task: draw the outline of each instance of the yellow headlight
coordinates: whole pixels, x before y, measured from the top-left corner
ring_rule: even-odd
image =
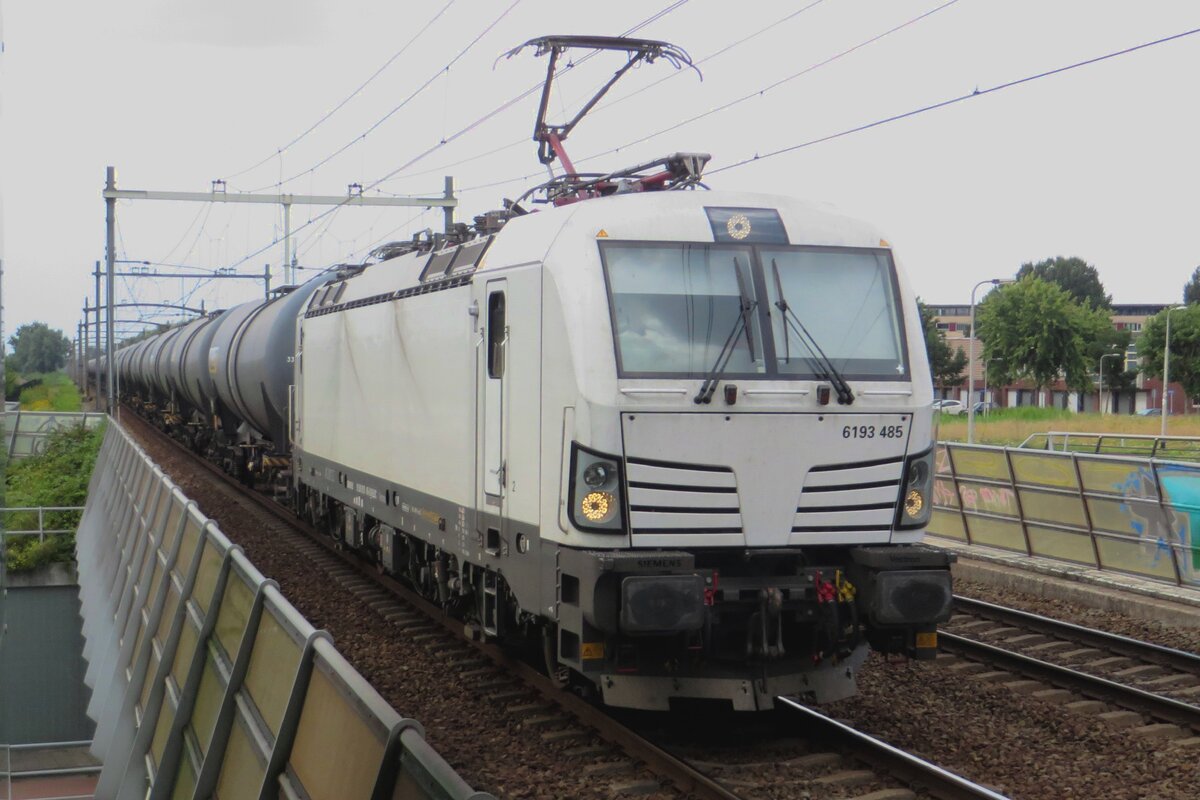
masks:
[[[924,505],[924,501],[920,492],[916,490],[910,490],[905,499],[905,511],[908,516],[914,518],[919,516]]]
[[[594,491],[587,494],[581,501],[581,513],[589,522],[601,522],[609,520],[615,511],[615,497],[610,492]]]

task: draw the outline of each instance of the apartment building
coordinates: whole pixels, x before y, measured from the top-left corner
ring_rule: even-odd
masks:
[[[1079,411],[1098,411],[1103,403],[1106,413],[1136,413],[1147,408],[1160,408],[1162,399],[1162,385],[1160,379],[1149,379],[1139,374],[1134,388],[1113,393],[1104,387],[1102,402],[1098,383],[1093,391],[1080,393],[1070,391],[1061,382],[1038,394],[1027,382],[1000,386],[987,386],[981,342],[975,341],[975,401],[993,402],[1002,407],[1023,406],[1052,406]],[[927,305],[937,320],[937,326],[951,346],[970,355],[970,305]],[[1110,315],[1115,328],[1130,331],[1135,341],[1147,319],[1161,312],[1168,304],[1113,304]],[[1193,413],[1190,400],[1179,384],[1172,383],[1168,397],[1171,414]],[[935,396],[967,401],[967,383],[964,379],[962,386],[935,386]],[[1127,355],[1127,370],[1137,363],[1136,346]]]

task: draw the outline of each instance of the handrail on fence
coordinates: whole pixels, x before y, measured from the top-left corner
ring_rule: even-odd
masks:
[[[3,537],[12,536],[28,536],[37,535],[40,541],[45,541],[45,537],[49,535],[62,535],[75,533],[76,528],[60,528],[52,529],[46,528],[45,518],[47,513],[77,513],[81,515],[85,508],[77,506],[50,506],[46,507],[0,507],[0,514],[37,513],[37,527],[29,529],[10,529],[4,524],[0,524],[0,533]]]
[[[1125,455],[1151,458],[1168,453],[1173,460],[1200,460],[1200,436],[1162,436],[1150,434],[1137,434],[1102,432],[1050,431],[1031,434],[1016,447],[1025,450],[1044,450],[1066,452],[1088,452],[1096,454]]]

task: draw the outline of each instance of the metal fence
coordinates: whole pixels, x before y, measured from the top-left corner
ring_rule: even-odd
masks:
[[[928,530],[933,535],[1184,585],[1200,586],[1200,465],[1165,460],[950,443],[938,445],[933,517]]]
[[[4,418],[4,428],[7,455],[11,459],[23,458],[43,452],[47,438],[53,431],[59,428],[80,425],[90,428],[98,427],[106,418],[106,414],[95,412],[64,412],[22,411],[6,411]]]
[[[422,798],[490,798],[472,790],[425,741],[420,724],[397,713],[339,654],[328,635],[313,628],[176,486],[153,464],[116,423],[109,424],[77,537],[88,684],[94,688],[89,712],[98,723],[92,751],[105,762],[96,796],[118,798],[307,798],[314,800],[389,797]]]

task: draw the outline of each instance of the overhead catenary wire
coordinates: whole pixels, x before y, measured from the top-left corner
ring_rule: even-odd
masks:
[[[181,236],[166,254],[161,257],[160,261],[169,261],[174,257],[177,250],[184,242],[206,209],[206,205],[211,210],[211,203],[209,204],[202,204],[197,210],[195,215]]]
[[[404,164],[363,187],[363,192],[375,191],[378,186],[452,141],[475,129],[490,119],[542,88],[541,82],[503,103],[437,144],[414,157]],[[620,34],[627,37],[649,24],[660,19],[687,4],[690,0],[675,0],[669,5]],[[270,242],[249,253],[231,264],[229,268],[234,269],[280,243],[284,237],[277,236]],[[350,197],[304,223],[291,233],[294,235],[316,223],[347,203]],[[564,71],[579,65],[599,51],[594,51],[564,67]]]
[[[826,0],[815,0],[809,4],[778,19],[748,35],[717,50],[695,61],[695,65],[699,67],[803,14]],[[484,152],[428,169],[408,173],[405,177],[417,177],[429,174],[440,174],[448,169],[479,160],[525,144],[529,137],[523,137],[516,140]],[[601,112],[655,87],[682,74],[680,71],[672,71],[660,78],[627,94],[596,106],[591,113],[595,114]],[[677,4],[662,11],[652,19],[658,18],[682,3]]]
[[[544,82],[540,81],[491,110],[448,137],[444,137],[437,143],[399,167],[395,168],[378,181],[373,186],[391,179],[443,147],[474,130],[526,98],[542,90]],[[690,0],[676,0],[647,19],[643,20],[619,35],[628,36],[684,6]],[[472,161],[515,146],[528,140],[523,139],[481,154],[442,166],[434,170],[427,170],[420,173],[413,173],[404,177],[414,177]],[[555,73],[556,78],[581,65],[602,51],[594,50],[568,63]]]
[[[798,17],[804,13],[826,1],[827,0],[814,0],[806,5],[760,28],[754,32],[719,49],[699,59],[694,62],[697,67],[715,59],[736,48]],[[599,104],[591,113],[600,113],[675,78],[683,72],[673,71],[668,73],[644,86],[621,96]]]
[[[804,75],[812,73],[892,34],[909,27],[959,2],[959,0],[948,0],[925,12],[866,39],[829,57],[744,95],[689,118],[675,123],[667,127],[609,149],[576,159],[575,164],[582,164],[626,149],[734,107],[751,99],[759,97],[780,86]],[[541,174],[536,172],[463,188],[462,193],[500,186],[532,179]]]
[[[251,193],[282,186],[314,172],[354,146],[376,130],[411,102],[447,72],[504,19],[522,0],[514,0],[502,12],[448,62],[434,73],[417,88],[375,122],[348,142],[306,169],[273,183],[249,190]]]
[[[270,162],[307,137],[360,94],[408,50],[436,22],[446,13],[457,0],[450,0],[441,9],[402,46],[394,53],[373,73],[350,93],[309,127],[272,153],[254,164],[228,176],[227,179],[234,179],[246,174]]]
[[[1153,40],[1059,67],[1012,80],[984,89],[977,88],[970,92],[911,110],[765,153],[755,155],[710,171],[708,176],[738,168],[753,163],[905,119],[975,98],[987,95],[1080,68],[1092,65],[1200,33],[1200,27]]]
[[[961,0],[947,0],[921,14],[920,14],[824,59],[751,92],[650,134],[645,135],[613,148],[578,159],[576,163],[582,163],[615,153],[691,124],[710,116],[730,109],[750,100],[758,98],[783,85],[827,66],[893,34],[916,24],[947,8],[957,4]]]

